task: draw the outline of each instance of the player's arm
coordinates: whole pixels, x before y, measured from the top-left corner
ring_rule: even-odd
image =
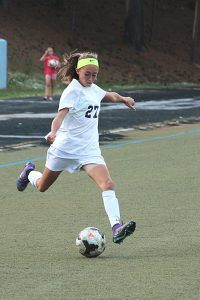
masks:
[[[106,94],[104,98],[105,99],[111,102],[116,103],[120,103],[120,102],[125,104],[128,107],[134,111],[136,110],[134,106],[135,105],[135,101],[134,99],[130,97],[126,97],[122,96],[115,92],[106,92]]]
[[[59,110],[56,116],[53,120],[51,126],[51,131],[46,137],[47,142],[49,143],[53,143],[55,139],[56,135],[57,132],[61,125],[64,118],[68,112],[69,110],[68,108],[64,108],[60,110]]]
[[[40,59],[40,61],[44,61],[44,60],[48,53],[48,48],[44,53]]]

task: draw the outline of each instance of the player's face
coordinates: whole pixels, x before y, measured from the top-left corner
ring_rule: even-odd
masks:
[[[48,48],[48,53],[51,57],[52,56],[54,52],[53,49],[54,48]]]
[[[82,85],[86,87],[91,85],[97,78],[98,72],[99,71],[98,67],[97,67],[93,65],[87,65],[87,66],[80,68],[82,69],[77,70],[77,74],[79,75],[79,81]]]

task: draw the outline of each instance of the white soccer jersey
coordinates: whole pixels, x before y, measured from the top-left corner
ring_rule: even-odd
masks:
[[[61,96],[59,106],[59,110],[65,108],[69,108],[69,111],[62,122],[61,126],[56,135],[56,138],[52,146],[59,150],[63,152],[63,157],[77,157],[81,155],[91,156],[97,156],[102,154],[99,147],[98,120],[100,109],[100,104],[106,93],[106,92],[95,84],[90,85],[92,86],[86,87],[83,86],[74,78],[68,86],[63,92]]]

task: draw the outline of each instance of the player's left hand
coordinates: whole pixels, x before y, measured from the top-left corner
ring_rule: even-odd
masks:
[[[131,110],[136,111],[136,109],[134,105],[135,105],[135,100],[133,98],[129,97],[124,97],[124,104],[131,109]]]

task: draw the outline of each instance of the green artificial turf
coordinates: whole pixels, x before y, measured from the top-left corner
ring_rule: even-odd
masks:
[[[47,148],[41,147],[0,153],[0,241],[0,300],[19,300],[74,300],[78,299],[85,300],[100,299],[104,300],[145,299],[177,300],[200,299],[200,187],[200,125],[190,125],[142,132],[136,131],[128,132],[123,140],[102,146],[102,152],[116,186],[116,191],[121,210],[121,216],[124,221],[134,219],[137,223],[135,234],[129,237],[120,245],[113,244],[110,226],[103,207],[101,193],[90,179],[83,172],[71,175],[64,172],[55,184],[45,193],[39,193],[31,185],[22,193],[18,192],[15,185],[18,174],[23,167],[23,163],[17,165],[13,164],[24,160],[45,157]],[[79,231],[88,226],[95,226],[104,231],[107,240],[106,249],[102,255],[96,258],[85,258],[78,253],[74,242]],[[36,160],[36,169],[42,171],[45,160]]]

